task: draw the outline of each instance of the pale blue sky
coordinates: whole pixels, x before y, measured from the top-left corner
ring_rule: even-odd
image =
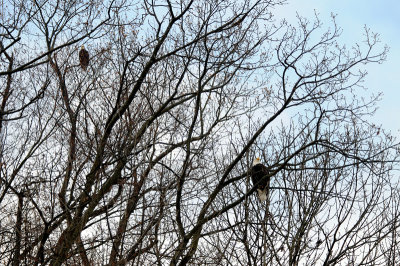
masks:
[[[278,10],[281,16],[289,19],[294,18],[297,12],[303,16],[312,18],[315,9],[321,20],[330,20],[330,13],[337,14],[336,20],[338,25],[342,28],[343,33],[341,42],[350,45],[363,40],[362,36],[364,24],[373,31],[380,34],[381,41],[389,46],[390,50],[386,62],[379,64],[370,65],[367,69],[369,74],[364,85],[374,91],[380,91],[384,94],[382,99],[379,103],[379,108],[373,120],[377,125],[382,124],[385,129],[391,130],[392,134],[398,137],[400,132],[400,62],[400,0],[288,0],[288,4]]]

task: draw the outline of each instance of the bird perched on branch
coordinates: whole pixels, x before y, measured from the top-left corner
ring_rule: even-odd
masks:
[[[86,51],[84,45],[82,45],[80,50],[79,53],[79,60],[81,68],[85,71],[86,71],[89,64],[89,54],[87,50]]]
[[[268,168],[262,164],[261,163],[260,158],[257,157],[253,162],[251,169],[250,168],[251,177],[253,185],[257,186],[258,198],[259,196],[260,201],[266,201],[268,197],[269,193],[270,179]]]

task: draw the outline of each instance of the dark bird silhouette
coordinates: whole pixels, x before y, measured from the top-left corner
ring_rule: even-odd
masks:
[[[251,177],[253,185],[256,185],[257,187],[258,196],[261,201],[266,201],[268,197],[269,192],[270,180],[269,172],[267,168],[267,167],[262,164],[261,163],[260,158],[256,158],[253,162],[253,164],[250,171],[251,173]]]
[[[85,51],[84,45],[82,45],[80,50],[79,53],[79,60],[81,68],[85,71],[86,71],[89,64],[89,53],[86,49]]]

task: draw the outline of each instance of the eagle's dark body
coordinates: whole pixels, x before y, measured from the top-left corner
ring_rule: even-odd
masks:
[[[260,159],[258,158],[254,160],[254,161],[250,171],[252,182],[257,188],[258,195],[261,201],[265,201],[267,198],[269,193],[270,179],[269,172],[267,167],[260,163]]]
[[[85,50],[84,46],[82,46],[80,51],[79,52],[79,60],[81,68],[85,71],[86,71],[89,64],[89,54],[87,50]]]

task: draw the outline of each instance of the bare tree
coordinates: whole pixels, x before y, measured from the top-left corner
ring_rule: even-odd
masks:
[[[365,29],[366,42],[348,49],[336,42],[341,33],[333,18],[329,29],[324,28],[317,16],[310,21],[300,17],[296,26],[274,20],[273,12],[283,1],[124,1],[15,1],[2,5],[1,28],[0,190],[0,263],[18,265],[155,265],[220,265],[379,264],[395,265],[398,261],[399,204],[398,181],[394,178],[399,146],[392,136],[367,120],[375,110],[379,95],[369,97],[362,83],[366,73],[362,68],[364,64],[384,61],[388,48],[380,46],[378,36]],[[269,198],[265,204],[256,199],[248,170],[255,156],[260,156],[270,171],[271,183]],[[88,68],[80,68],[79,51],[82,44],[90,54]]]

